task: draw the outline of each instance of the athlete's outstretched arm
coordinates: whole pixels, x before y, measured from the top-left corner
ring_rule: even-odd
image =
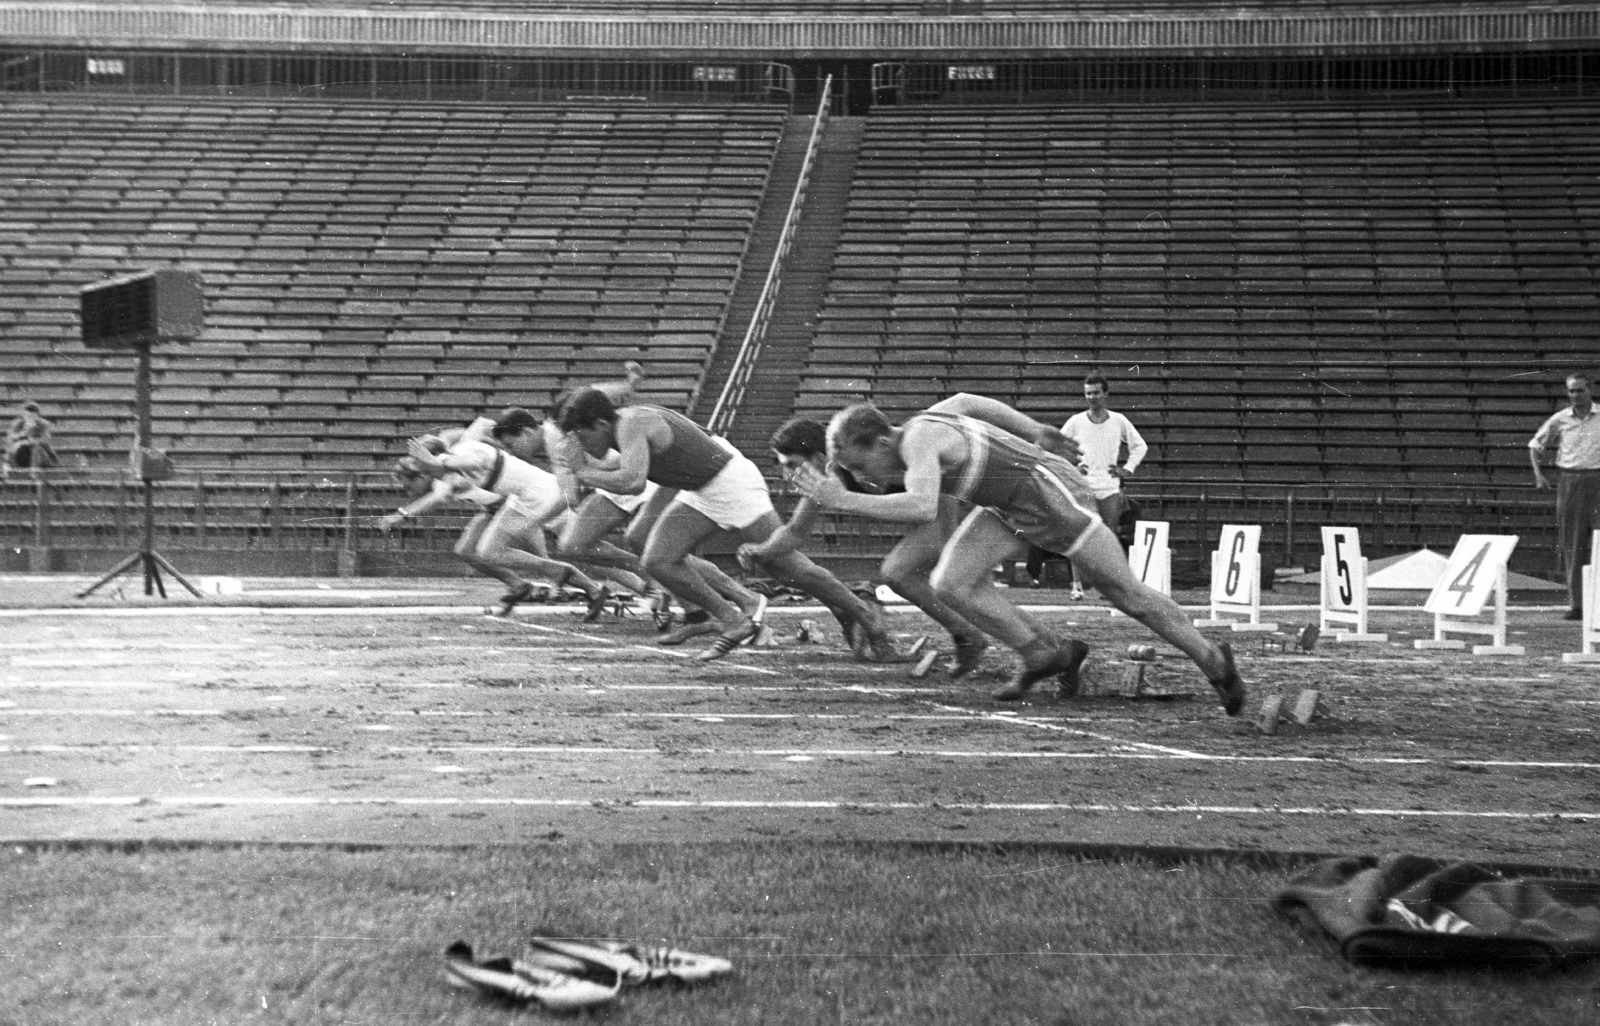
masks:
[[[930,412],[966,416],[989,423],[1034,444],[1047,451],[1064,457],[1075,463],[1081,459],[1081,452],[1076,443],[1051,426],[1044,424],[997,400],[969,393],[959,393],[928,408]]]

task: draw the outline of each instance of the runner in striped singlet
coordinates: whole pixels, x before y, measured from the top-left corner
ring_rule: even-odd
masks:
[[[651,482],[678,492],[651,528],[642,556],[646,572],[685,602],[705,608],[723,629],[700,659],[718,659],[755,633],[758,627],[744,610],[718,593],[688,559],[695,548],[719,529],[731,530],[748,542],[764,542],[781,524],[761,473],[750,460],[723,439],[712,436],[684,415],[651,404],[616,407],[603,392],[592,388],[576,391],[560,411],[560,427],[571,435],[563,455],[576,479],[585,485],[622,494],[637,494]],[[844,610],[865,629],[879,659],[896,658],[881,610],[863,601],[832,574],[797,551],[774,558],[771,566],[782,582],[797,587],[832,608]],[[614,449],[618,452],[615,469],[596,463]]]
[[[1020,653],[1024,665],[1012,682],[993,697],[1016,700],[1042,679],[1057,676],[1063,696],[1075,694],[1087,646],[1078,640],[1062,641],[993,588],[991,574],[997,562],[1026,557],[1029,543],[1069,556],[1108,601],[1190,656],[1214,686],[1228,715],[1238,715],[1247,697],[1229,646],[1210,643],[1175,602],[1136,580],[1113,532],[1099,520],[1092,491],[1074,463],[1050,450],[1064,451],[1061,433],[993,399],[961,393],[894,427],[875,406],[863,404],[840,411],[829,426],[830,453],[836,466],[878,491],[903,487],[898,494],[856,494],[814,468],[800,467],[794,480],[805,494],[828,508],[899,522],[930,523],[937,518],[941,493],[970,502],[975,507],[946,543],[931,579],[936,594],[974,624]]]

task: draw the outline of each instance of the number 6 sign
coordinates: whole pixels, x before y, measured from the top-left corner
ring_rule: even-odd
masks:
[[[1211,555],[1210,619],[1194,621],[1196,626],[1218,626],[1226,624],[1236,631],[1277,631],[1277,624],[1260,622],[1260,568],[1259,545],[1261,527],[1257,525],[1225,525],[1221,531],[1218,548]],[[1248,622],[1223,620],[1220,613],[1248,616]]]
[[[1415,648],[1461,648],[1464,642],[1444,638],[1447,632],[1490,635],[1493,644],[1473,646],[1474,654],[1523,654],[1523,646],[1506,644],[1507,562],[1519,539],[1513,535],[1463,535],[1459,539],[1440,578],[1427,599],[1423,609],[1435,615],[1434,640],[1414,640]],[[1450,617],[1476,617],[1493,595],[1495,604],[1493,622],[1454,619]]]

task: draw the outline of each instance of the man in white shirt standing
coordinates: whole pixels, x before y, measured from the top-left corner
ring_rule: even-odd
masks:
[[[1106,378],[1096,370],[1084,378],[1084,397],[1090,408],[1068,419],[1062,428],[1062,434],[1077,443],[1082,455],[1079,468],[1086,477],[1095,497],[1100,518],[1115,534],[1127,500],[1122,493],[1121,479],[1134,473],[1148,452],[1148,446],[1137,430],[1125,416],[1106,407],[1109,388]],[[1074,570],[1072,597],[1077,600],[1084,597],[1079,576]],[[1121,457],[1125,446],[1127,456]]]
[[[1600,422],[1592,403],[1592,379],[1588,373],[1574,373],[1566,378],[1566,391],[1571,405],[1548,418],[1529,442],[1530,457],[1536,489],[1545,490],[1551,487],[1541,464],[1553,450],[1555,465],[1560,472],[1557,490],[1558,546],[1566,568],[1570,607],[1564,618],[1575,621],[1582,618],[1582,567],[1590,561],[1590,533],[1600,526]]]

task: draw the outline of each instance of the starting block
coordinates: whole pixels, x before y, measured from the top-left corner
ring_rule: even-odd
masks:
[[[1235,632],[1277,632],[1277,623],[1262,623],[1260,617],[1260,566],[1259,545],[1261,529],[1260,525],[1225,525],[1222,529],[1218,549],[1211,554],[1210,617],[1193,621],[1195,626],[1228,626]],[[1223,619],[1221,614],[1248,617],[1245,621]]]
[[[1268,645],[1273,645],[1281,652],[1287,652],[1291,643],[1298,652],[1309,653],[1314,649],[1321,636],[1321,629],[1315,624],[1307,624],[1294,632],[1292,638],[1280,636],[1262,638],[1263,652]]]
[[[928,648],[923,650],[919,659],[911,671],[911,677],[918,679],[926,677],[941,653],[935,648]]]
[[[1591,562],[1582,569],[1583,614],[1581,639],[1583,648],[1579,652],[1563,653],[1561,661],[1565,664],[1600,664],[1600,624],[1596,623],[1600,610],[1595,598],[1595,590],[1600,581],[1600,573],[1597,573],[1595,564]],[[1591,534],[1591,560],[1600,554],[1600,529]]]
[[[1342,625],[1333,635],[1338,642],[1388,642],[1388,633],[1368,633],[1369,604],[1367,582],[1368,560],[1361,554],[1359,534],[1356,528],[1323,526],[1321,530],[1323,549],[1321,561],[1321,607],[1319,630],[1326,631]]]
[[[1412,642],[1416,649],[1463,649],[1466,642],[1445,637],[1447,633],[1464,633],[1490,636],[1491,644],[1472,646],[1473,655],[1524,655],[1524,646],[1507,644],[1507,562],[1519,539],[1516,535],[1462,535],[1459,540],[1442,575],[1424,605],[1424,610],[1435,615],[1434,639],[1417,639]],[[1492,596],[1495,601],[1490,621],[1476,619]]]
[[[1272,695],[1263,700],[1256,727],[1262,734],[1276,734],[1280,721],[1286,718],[1300,726],[1307,726],[1315,719],[1327,714],[1327,705],[1322,693],[1316,690],[1302,690],[1290,709],[1284,710],[1285,700],[1283,695]]]
[[[757,633],[745,643],[751,648],[775,648],[780,647],[777,639],[771,628],[764,623],[758,626]]]

